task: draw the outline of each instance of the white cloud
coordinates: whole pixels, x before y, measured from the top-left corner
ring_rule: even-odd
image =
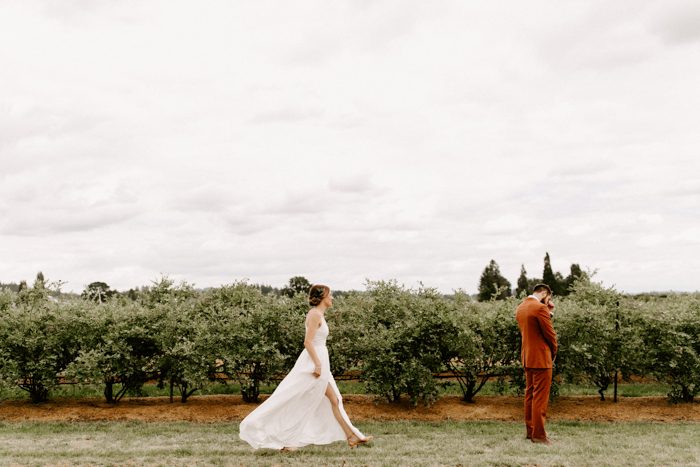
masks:
[[[550,251],[555,268],[566,274],[572,261],[599,270],[599,278],[630,291],[661,289],[695,290],[700,264],[697,238],[700,100],[697,82],[700,75],[691,23],[697,9],[692,2],[497,3],[345,2],[330,4],[317,1],[234,3],[224,1],[54,2],[36,0],[0,5],[0,41],[14,45],[0,50],[0,234],[0,282],[31,278],[39,269],[77,290],[97,279],[121,289],[145,284],[162,272],[206,287],[242,277],[279,286],[298,273],[343,288],[361,287],[365,278],[395,278],[415,286],[418,280],[447,292],[460,287],[473,292],[482,269],[492,257],[513,283],[523,263],[531,275],[540,275],[545,251]]]
[[[661,4],[657,6],[655,13],[650,20],[651,26],[651,30],[656,33],[666,42],[672,44],[686,44],[696,42],[700,40],[700,29],[698,25],[700,21],[700,4],[691,0],[672,0]]]

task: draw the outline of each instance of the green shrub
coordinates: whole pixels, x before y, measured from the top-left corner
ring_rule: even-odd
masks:
[[[118,402],[126,393],[138,394],[145,381],[158,378],[158,363],[162,355],[158,337],[158,332],[163,320],[163,311],[145,308],[135,303],[112,300],[104,304],[96,305],[92,312],[90,328],[85,330],[85,338],[91,344],[81,350],[68,370],[68,374],[82,384],[104,384],[104,395],[108,403]]]
[[[50,392],[59,382],[59,376],[77,356],[81,349],[83,342],[82,338],[85,326],[83,309],[79,303],[54,303],[50,301],[22,300],[4,310],[0,325],[0,376],[6,385],[17,385],[23,390],[27,391],[32,402],[42,402],[47,400]]]
[[[174,388],[178,389],[181,402],[185,403],[191,395],[213,379],[216,371],[216,360],[217,350],[210,347],[210,324],[197,313],[191,301],[181,303],[174,303],[166,305],[161,315],[162,321],[157,332],[158,347],[161,351],[158,363],[159,381],[159,386],[163,388],[167,384],[170,390],[170,398],[172,403]]]
[[[218,357],[223,361],[223,371],[240,385],[243,398],[246,402],[257,402],[261,384],[271,382],[284,368],[293,353],[297,354],[303,346],[303,334],[299,334],[299,329],[303,330],[304,317],[295,312],[288,299],[278,299],[272,296],[264,296],[259,289],[244,282],[240,282],[210,292],[204,303],[206,307],[209,321],[208,348],[218,350]]]
[[[457,333],[452,337],[454,357],[447,362],[448,369],[453,373],[459,384],[466,402],[473,402],[475,396],[489,380],[495,377],[503,380],[508,377],[513,381],[519,381],[514,376],[522,371],[519,366],[520,336],[514,314],[518,302],[514,299],[478,303],[474,303],[459,295],[456,298],[457,307],[456,311]]]
[[[671,389],[668,395],[671,402],[693,402],[694,398],[700,391],[700,301],[696,298],[690,298],[676,297],[667,310],[658,310],[648,315],[643,332],[644,347],[646,354],[647,371],[659,380],[670,385]]]
[[[358,307],[350,313],[355,315],[350,320],[352,328],[347,330],[343,337],[359,367],[368,392],[384,397],[390,402],[398,402],[405,393],[414,405],[421,399],[426,405],[437,399],[438,387],[432,374],[442,370],[452,351],[451,341],[458,331],[450,317],[450,312],[445,301],[435,290],[422,288],[417,291],[408,290],[394,282],[369,282],[366,295],[355,297],[354,303],[344,302],[344,314],[354,306]]]

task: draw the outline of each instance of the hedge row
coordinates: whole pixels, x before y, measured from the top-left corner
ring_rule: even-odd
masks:
[[[107,402],[118,402],[126,393],[137,392],[145,382],[153,379],[179,393],[182,402],[222,372],[239,384],[245,401],[257,401],[261,386],[292,367],[303,346],[306,299],[301,294],[293,298],[262,294],[258,288],[242,282],[203,291],[164,280],[139,294],[136,301],[117,296],[102,304],[78,299],[52,301],[41,283],[18,293],[0,290],[0,386],[20,386],[34,402],[44,401],[61,378],[85,385],[102,385]],[[326,315],[332,332],[328,342],[333,372],[359,371],[368,391],[394,402],[406,396],[413,402],[431,403],[438,395],[438,383],[432,374],[451,371],[459,385],[465,401],[471,402],[487,381],[494,379],[522,390],[523,373],[519,363],[520,336],[514,317],[517,299],[477,303],[461,292],[447,298],[431,288],[408,289],[393,282],[369,282],[365,291],[342,295]],[[671,401],[692,401],[700,390],[700,296],[684,295],[642,300],[625,296],[588,280],[575,283],[573,294],[557,302],[553,324],[559,336],[560,350],[556,363],[555,380],[596,385],[602,398],[617,373],[624,379],[637,374],[669,384]]]

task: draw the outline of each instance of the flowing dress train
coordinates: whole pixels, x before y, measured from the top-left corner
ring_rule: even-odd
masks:
[[[326,341],[330,331],[324,317],[314,337],[312,344],[321,362],[321,376],[317,378],[313,375],[314,363],[306,349],[301,352],[293,368],[280,383],[271,395],[240,423],[239,437],[256,449],[263,448],[280,449],[284,447],[296,448],[312,444],[320,445],[346,440],[346,436],[340,425],[333,415],[331,403],[325,394],[327,386],[330,385],[338,400],[340,413],[355,435],[361,439],[365,436],[352,425],[343,407],[341,395],[330,371],[330,364]]]

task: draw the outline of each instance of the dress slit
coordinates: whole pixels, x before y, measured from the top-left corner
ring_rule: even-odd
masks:
[[[240,424],[240,438],[256,449],[263,448],[280,449],[284,447],[300,447],[312,444],[320,445],[345,440],[346,436],[340,425],[333,415],[331,403],[325,393],[328,386],[332,388],[338,400],[338,404],[341,415],[356,436],[364,438],[363,434],[352,425],[344,409],[340,392],[331,373],[328,351],[325,344],[328,333],[327,323],[323,319],[314,339],[313,345],[321,361],[321,376],[317,378],[313,375],[314,364],[306,348],[301,352],[294,366],[269,397],[247,416]]]

